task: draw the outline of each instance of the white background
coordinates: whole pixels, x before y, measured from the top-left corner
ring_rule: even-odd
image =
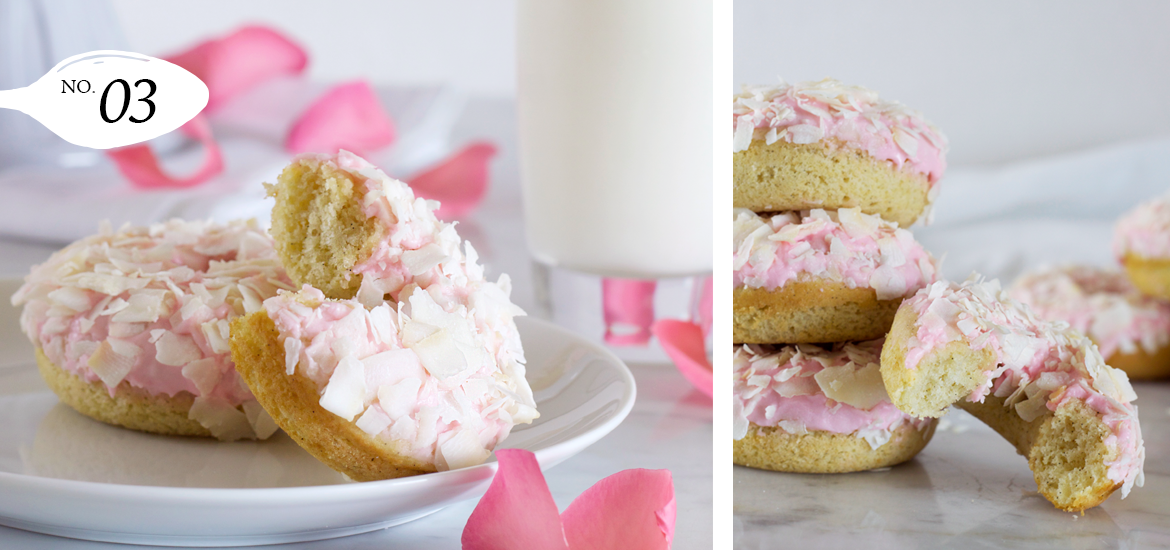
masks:
[[[1151,0],[1127,0],[1110,2],[989,0],[974,2],[932,2],[907,0],[808,2],[736,0],[734,17],[734,89],[741,83],[767,84],[780,77],[792,82],[832,76],[848,83],[865,85],[923,112],[951,139],[951,165],[992,164],[1170,133],[1170,3]]]
[[[161,57],[186,49],[202,39],[223,35],[243,25],[257,23],[273,26],[298,42],[311,54],[307,73],[316,80],[337,81],[362,77],[378,85],[449,84],[477,95],[512,96],[515,90],[515,0],[332,0],[328,2],[305,0],[262,0],[245,2],[236,0],[200,0],[196,2],[158,2],[147,0],[113,0],[129,50]]]

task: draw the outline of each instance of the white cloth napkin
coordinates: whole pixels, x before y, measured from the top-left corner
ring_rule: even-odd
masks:
[[[1008,285],[1020,272],[1048,265],[1075,263],[1109,266],[1117,264],[1111,249],[1112,228],[1116,219],[1141,201],[1164,194],[1170,186],[1170,138],[1119,144],[1111,147],[1027,161],[992,169],[956,168],[949,171],[942,181],[933,225],[911,228],[920,242],[937,257],[945,256],[942,273],[951,280],[963,280],[974,270]]]
[[[172,218],[228,220],[254,217],[267,225],[272,203],[264,197],[263,182],[273,182],[292,157],[282,147],[288,128],[314,99],[327,89],[327,85],[289,78],[272,80],[236,98],[211,115],[213,131],[223,153],[225,170],[214,178],[190,189],[146,191],[133,188],[102,155],[92,165],[80,167],[19,166],[0,171],[0,235],[62,244],[96,232],[101,221],[108,220],[116,227],[123,223],[148,224]],[[467,99],[462,93],[443,87],[377,89],[383,107],[394,121],[398,139],[390,146],[370,155],[370,160],[393,176],[406,177],[450,155],[449,133],[462,114]],[[166,170],[182,175],[193,171],[203,157],[202,148],[174,132],[152,142]]]

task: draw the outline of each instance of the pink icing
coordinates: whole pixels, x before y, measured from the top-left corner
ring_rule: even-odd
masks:
[[[1117,222],[1114,229],[1113,244],[1114,253],[1119,258],[1132,254],[1149,259],[1170,259],[1170,198],[1156,198],[1140,204],[1122,216]]]
[[[932,187],[936,185],[946,169],[945,157],[948,146],[946,137],[918,113],[897,102],[880,99],[876,92],[859,86],[847,86],[834,79],[827,78],[817,82],[803,82],[792,85],[782,82],[774,86],[745,86],[742,92],[735,96],[733,119],[735,133],[734,148],[736,152],[747,149],[753,140],[763,140],[769,145],[779,140],[797,144],[815,143],[824,140],[834,140],[846,146],[864,151],[875,159],[889,162],[898,168],[926,175]]]
[[[877,372],[883,339],[866,342],[839,344],[829,349],[811,345],[787,346],[744,345],[736,347],[734,358],[734,398],[735,438],[739,439],[745,436],[750,425],[771,427],[778,426],[790,433],[801,434],[808,430],[855,435],[865,438],[875,450],[888,441],[891,432],[907,422],[921,430],[930,420],[913,418],[900,411],[890,402]],[[868,388],[857,388],[868,402],[851,404],[829,398],[816,375],[827,368],[847,367],[853,374],[868,368],[872,376],[856,379],[846,383],[873,385]]]
[[[782,287],[790,281],[811,278],[823,278],[844,283],[852,288],[874,288],[880,300],[907,297],[937,279],[937,265],[934,259],[913,237],[911,233],[877,216],[862,213],[857,208],[830,211],[817,209],[798,214],[794,212],[762,217],[746,209],[736,209],[734,233],[734,283],[736,287],[775,289]]]
[[[901,308],[909,308],[917,315],[916,334],[907,344],[906,368],[914,369],[926,354],[951,342],[964,341],[975,351],[991,347],[999,366],[985,373],[986,381],[974,390],[967,400],[980,403],[989,392],[1004,398],[1027,422],[1039,416],[1043,407],[1053,412],[1069,399],[1080,399],[1100,415],[1113,434],[1105,443],[1119,452],[1115,460],[1107,462],[1109,479],[1122,484],[1123,497],[1133,485],[1141,486],[1143,482],[1144,449],[1136,409],[1132,402],[1136,397],[1124,372],[1108,367],[1094,344],[1066,323],[1040,320],[1027,307],[1001,291],[997,281],[986,282],[971,279],[961,284],[940,281],[922,290],[902,303]]]
[[[1009,290],[1009,295],[1027,305],[1040,317],[1051,320],[1065,321],[1074,329],[1089,336],[1098,345],[1102,356],[1108,358],[1119,352],[1129,354],[1137,352],[1139,346],[1150,355],[1170,343],[1170,303],[1142,295],[1130,282],[1126,275],[1116,270],[1085,266],[1067,266],[1025,274],[1018,278]]]
[[[173,396],[186,391],[197,398],[190,415],[221,438],[249,437],[255,424],[235,408],[248,403],[254,415],[261,413],[253,397],[238,375],[230,358],[229,323],[234,317],[260,309],[262,300],[291,285],[276,256],[270,237],[252,221],[225,224],[174,220],[149,227],[125,227],[115,233],[105,226],[99,234],[82,239],[55,253],[47,262],[35,267],[12,299],[14,305],[25,305],[21,318],[22,329],[53,363],[91,383],[101,381],[112,394],[122,380],[152,395]]]

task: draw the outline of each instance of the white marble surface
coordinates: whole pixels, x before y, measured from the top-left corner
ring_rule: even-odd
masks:
[[[674,549],[683,550],[712,548],[712,421],[711,400],[695,390],[669,364],[651,363],[629,365],[637,381],[638,397],[632,413],[614,432],[578,455],[549,471],[546,477],[554,499],[562,510],[580,493],[604,477],[628,468],[663,468],[672,470],[678,511]],[[482,208],[458,226],[461,234],[474,242],[491,273],[508,272],[514,280],[514,300],[529,311],[536,311],[528,253],[524,243],[515,152],[514,106],[506,100],[472,101],[453,138],[456,144],[472,138],[491,138],[500,148],[500,155],[492,165],[492,187]],[[286,545],[279,548],[314,549],[458,548],[461,532],[476,503],[470,500],[414,522],[377,532],[326,541]],[[0,240],[0,277],[24,275],[32,264],[44,260],[59,245]],[[76,541],[0,527],[0,549],[50,548],[73,549],[123,548],[122,545]]]
[[[800,540],[803,548],[887,549],[916,548],[1045,548],[1073,549],[1170,547],[1170,467],[1164,458],[1170,455],[1170,386],[1165,383],[1135,383],[1140,420],[1147,451],[1145,487],[1135,488],[1125,500],[1117,492],[1102,505],[1082,515],[1059,511],[1038,493],[1026,461],[999,435],[968,414],[953,407],[941,423],[932,441],[914,460],[888,469],[850,474],[789,474],[734,467],[734,524],[736,547],[744,550],[787,547],[779,541]]]

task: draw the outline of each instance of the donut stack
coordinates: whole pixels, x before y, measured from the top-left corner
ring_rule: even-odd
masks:
[[[898,103],[880,99],[874,91],[828,79],[816,82],[745,88],[734,100],[734,221],[735,463],[751,467],[792,472],[849,472],[889,466],[912,458],[932,437],[934,420],[911,417],[892,406],[879,373],[880,350],[902,300],[937,280],[938,264],[905,228],[928,214],[945,166],[946,138],[919,114]]]

